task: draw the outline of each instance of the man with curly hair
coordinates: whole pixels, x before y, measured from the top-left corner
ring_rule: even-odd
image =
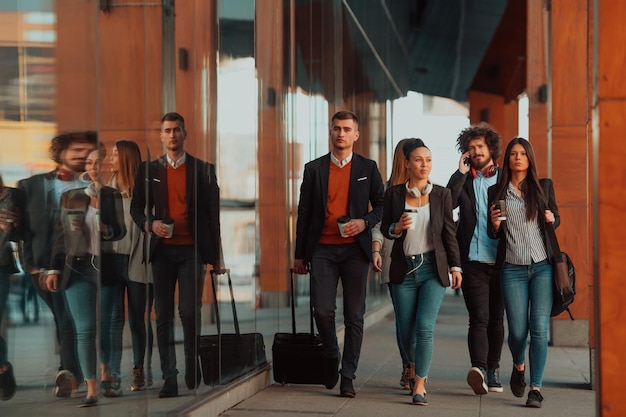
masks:
[[[69,397],[82,380],[77,358],[73,323],[67,310],[64,291],[50,292],[40,285],[40,280],[44,279],[47,273],[45,269],[50,263],[50,256],[55,235],[55,228],[59,216],[61,195],[66,191],[77,188],[84,187],[85,183],[80,181],[79,175],[85,171],[86,157],[97,147],[97,133],[93,131],[80,131],[60,134],[52,139],[49,149],[50,157],[57,165],[55,169],[47,173],[37,174],[18,182],[18,188],[24,191],[26,200],[26,207],[24,219],[24,270],[30,273],[36,290],[53,313],[60,356],[60,367],[55,376],[55,385],[54,394],[58,397]]]
[[[488,124],[482,123],[465,129],[457,137],[457,147],[461,154],[458,170],[452,175],[447,186],[451,190],[453,207],[459,207],[459,217],[457,229],[457,240],[459,245],[464,275],[462,290],[469,317],[468,345],[472,366],[467,375],[467,382],[476,394],[483,395],[489,392],[503,392],[499,376],[499,365],[504,335],[503,319],[504,309],[500,286],[499,272],[495,267],[498,240],[488,238],[487,231],[489,201],[487,191],[490,186],[496,184],[500,170],[495,161],[501,156],[502,146],[499,134]]]

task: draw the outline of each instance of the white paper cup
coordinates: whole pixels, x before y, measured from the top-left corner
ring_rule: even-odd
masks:
[[[346,224],[347,224],[352,220],[347,216],[340,216],[337,221],[338,226],[341,236],[345,238],[349,237],[346,233],[345,235],[343,230]]]
[[[410,217],[412,222],[409,228],[410,230],[414,230],[416,227],[416,226],[418,219],[418,215],[417,211],[413,210],[406,210],[405,213],[407,213]]]
[[[172,238],[173,235],[174,223],[163,223],[168,229],[168,234],[164,237],[167,238]]]
[[[70,229],[72,231],[82,231],[84,227],[85,215],[85,213],[81,211],[76,211],[72,212],[67,213]]]

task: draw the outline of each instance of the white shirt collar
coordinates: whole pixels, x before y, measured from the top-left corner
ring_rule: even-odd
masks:
[[[335,157],[335,155],[331,152],[330,157],[331,155],[331,160],[334,164],[340,168],[342,168],[352,161],[353,154],[352,152],[344,159],[340,161],[339,159]]]
[[[168,155],[166,155],[168,163],[175,169],[177,168],[186,162],[186,152],[184,152],[182,156],[179,160],[175,161]]]

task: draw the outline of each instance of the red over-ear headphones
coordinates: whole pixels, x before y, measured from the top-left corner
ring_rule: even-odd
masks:
[[[59,180],[64,181],[69,181],[74,179],[74,175],[70,171],[60,168],[59,167],[56,171],[56,176]]]
[[[491,177],[495,175],[498,171],[498,166],[495,164],[489,166],[484,174],[485,177]],[[472,165],[471,170],[471,174],[473,178],[477,178],[477,170]]]

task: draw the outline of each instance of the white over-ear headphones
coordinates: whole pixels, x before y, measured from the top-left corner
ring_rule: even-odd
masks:
[[[431,182],[427,182],[426,186],[421,189],[423,190],[419,190],[417,187],[413,187],[409,188],[409,184],[410,180],[405,183],[405,187],[406,187],[408,193],[415,197],[420,197],[428,194],[432,191],[433,187],[432,183]]]
[[[91,182],[85,189],[85,193],[90,197],[97,197],[98,192],[97,190],[94,182]]]

